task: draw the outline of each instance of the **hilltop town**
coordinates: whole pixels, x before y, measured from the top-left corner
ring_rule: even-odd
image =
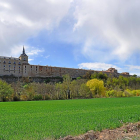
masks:
[[[92,73],[97,72],[97,73],[101,72],[107,74],[107,75],[111,74],[115,77],[116,77],[120,76],[118,75],[129,76],[129,74],[128,72],[118,73],[118,71],[114,68],[109,68],[108,70],[104,71],[89,70],[83,69],[70,68],[60,67],[47,66],[33,65],[29,64],[28,59],[28,57],[26,53],[25,54],[25,49],[23,46],[23,49],[22,54],[18,57],[20,58],[8,57],[0,56],[0,76],[9,76],[11,75],[15,77],[43,77],[41,78],[50,77],[61,77],[66,74],[68,74],[73,78],[77,78],[77,77],[85,75],[88,72]]]

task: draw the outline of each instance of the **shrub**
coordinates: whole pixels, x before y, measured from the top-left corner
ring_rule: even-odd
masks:
[[[20,96],[20,99],[23,101],[27,101],[28,99],[27,95],[23,94]]]
[[[132,91],[128,89],[126,89],[123,93],[123,97],[128,97],[133,96]]]
[[[140,90],[133,90],[132,93],[134,96],[140,96]]]
[[[33,98],[33,100],[42,100],[42,98],[43,100],[42,95],[35,95]]]
[[[13,101],[20,101],[20,98],[16,96],[14,96],[13,99]]]
[[[45,96],[45,100],[50,100],[51,99],[49,94],[46,94]]]
[[[115,90],[109,90],[107,91],[106,92],[106,97],[114,97],[115,96],[117,91]]]
[[[120,90],[116,91],[118,90],[110,90],[106,91],[106,95],[105,93],[106,97],[123,97],[124,95],[122,91]]]

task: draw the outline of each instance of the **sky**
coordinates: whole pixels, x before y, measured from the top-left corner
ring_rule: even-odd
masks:
[[[106,70],[111,67],[116,68],[120,72],[128,72],[131,74],[136,74],[140,76],[140,0],[40,0],[0,0],[0,56],[7,56],[18,57],[22,52],[23,45],[24,45],[26,53],[29,57],[29,63],[36,65],[44,65],[61,67],[76,68],[99,70]]]

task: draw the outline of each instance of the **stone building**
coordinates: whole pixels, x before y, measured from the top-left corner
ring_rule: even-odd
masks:
[[[23,76],[23,65],[29,65],[28,60],[28,56],[26,55],[24,47],[23,46],[23,51],[19,58],[10,57],[0,56],[0,76],[9,75],[13,75],[17,77],[19,77]]]
[[[28,56],[26,55],[24,47],[23,46],[23,51],[19,58],[9,57],[0,56],[0,76],[8,76],[12,75],[16,77],[61,77],[66,74],[68,74],[73,78],[75,78],[84,75],[88,72],[92,73],[96,72],[100,72],[105,73],[108,75],[111,73],[112,74],[115,76],[118,76],[119,74],[115,68],[110,68],[106,71],[96,71],[92,70],[78,69],[69,68],[59,67],[43,66],[37,65],[30,65],[28,62]],[[125,72],[120,75],[129,75],[129,73]]]

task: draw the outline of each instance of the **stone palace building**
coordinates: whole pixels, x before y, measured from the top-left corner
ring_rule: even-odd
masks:
[[[129,76],[129,73],[127,72],[122,73],[118,73],[116,69],[114,68],[110,68],[106,71],[96,71],[92,70],[78,69],[70,68],[58,67],[46,66],[34,65],[30,65],[28,61],[28,56],[26,55],[24,47],[23,46],[23,51],[19,58],[9,57],[0,56],[0,76],[8,76],[12,75],[16,77],[51,77],[61,77],[66,74],[68,74],[73,78],[75,78],[84,75],[88,72],[92,73],[97,72],[102,72],[107,74],[108,76],[110,73],[114,76],[118,76],[121,75],[125,76]]]

